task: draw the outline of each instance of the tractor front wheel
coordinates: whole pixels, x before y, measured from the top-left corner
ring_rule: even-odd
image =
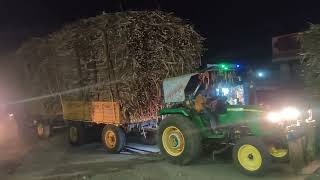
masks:
[[[235,166],[242,172],[248,175],[264,175],[264,174],[268,169],[270,165],[271,161],[271,157],[270,155],[267,147],[259,138],[255,137],[248,136],[248,137],[241,138],[236,144],[233,149],[233,157]]]
[[[184,165],[189,163],[194,160],[200,155],[201,149],[201,138],[199,130],[195,126],[190,120],[183,116],[179,115],[168,115],[160,124],[158,134],[158,139],[159,145],[161,152],[165,157],[165,158],[174,163]]]
[[[269,145],[269,148],[268,149],[273,161],[278,162],[288,162],[289,160],[289,153],[288,148],[277,148],[277,147],[273,145]]]

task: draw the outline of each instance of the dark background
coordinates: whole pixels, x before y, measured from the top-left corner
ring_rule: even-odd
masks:
[[[204,58],[209,61],[213,61],[223,58],[228,58],[233,59],[241,63],[256,64],[263,64],[271,61],[271,39],[273,36],[305,30],[310,23],[319,23],[320,19],[319,3],[315,1],[296,1],[276,0],[278,1],[265,0],[245,1],[247,0],[227,1],[209,1],[195,0],[191,1],[183,0],[106,0],[102,1],[94,0],[87,1],[73,0],[0,0],[0,55],[6,54],[11,51],[15,50],[24,40],[34,36],[42,36],[58,29],[65,24],[79,19],[97,15],[103,12],[112,12],[124,10],[134,10],[159,9],[168,12],[173,12],[178,16],[186,19],[195,26],[196,30],[206,38],[206,48],[209,48]]]

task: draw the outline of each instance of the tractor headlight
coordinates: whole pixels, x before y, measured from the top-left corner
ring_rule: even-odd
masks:
[[[293,120],[297,120],[299,117],[301,113],[300,112],[298,109],[291,107],[287,107],[282,110],[283,111],[277,112],[269,112],[267,115],[267,119],[271,122],[277,123],[278,122],[285,120],[289,121]]]
[[[271,122],[272,122],[276,123],[281,121],[282,119],[282,117],[280,113],[276,112],[269,112],[267,115],[267,119]]]
[[[291,107],[287,107],[283,109],[281,113],[283,118],[286,120],[296,120],[298,119],[300,115],[300,111],[298,109]]]

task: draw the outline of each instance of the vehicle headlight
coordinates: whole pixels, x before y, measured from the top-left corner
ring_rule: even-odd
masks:
[[[291,107],[287,107],[283,109],[281,113],[283,118],[286,120],[296,120],[298,119],[300,115],[300,111],[298,109]]]
[[[300,112],[298,109],[291,107],[287,107],[282,110],[283,111],[277,112],[269,112],[267,115],[267,120],[269,120],[271,122],[276,123],[285,120],[289,121],[293,120],[297,120],[299,117],[301,113]]]
[[[11,113],[9,115],[8,113],[9,120],[13,120],[14,119],[14,115],[15,114]]]
[[[281,113],[275,112],[271,112],[267,114],[267,119],[272,122],[276,123],[281,121],[282,119]]]

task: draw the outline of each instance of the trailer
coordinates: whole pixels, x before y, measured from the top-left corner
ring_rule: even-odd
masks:
[[[65,101],[63,104],[63,118],[68,129],[68,140],[71,145],[81,145],[94,138],[100,138],[107,151],[111,153],[118,153],[125,147],[127,136],[139,135],[145,144],[155,144],[156,131],[158,124],[158,119],[152,117],[148,120],[137,122],[130,122],[121,117],[120,112],[120,106],[118,102],[96,101],[89,102],[79,101]]]

